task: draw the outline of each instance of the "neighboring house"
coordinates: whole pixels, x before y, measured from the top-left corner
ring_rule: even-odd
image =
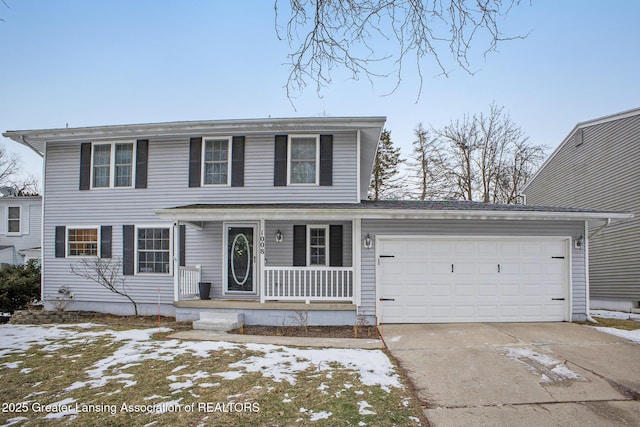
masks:
[[[634,214],[634,218],[601,227],[590,227],[589,232],[589,273],[591,308],[603,308],[629,311],[640,308],[640,109],[636,109],[577,124],[522,191],[526,196],[527,203],[578,207],[629,212]]]
[[[14,265],[26,263],[29,259],[40,259],[40,255],[42,219],[42,196],[24,196],[4,195],[0,200],[0,264],[7,264]]]
[[[308,324],[353,324],[360,315],[376,323],[504,321],[565,321],[586,319],[588,306],[585,250],[582,245],[588,228],[626,215],[592,210],[491,205],[465,202],[365,201],[379,137],[386,119],[381,117],[304,118],[202,121],[5,132],[6,136],[44,155],[44,197],[43,298],[50,308],[63,286],[74,298],[69,308],[131,314],[133,309],[127,300],[71,273],[70,265],[88,257],[121,258],[128,292],[138,302],[142,313],[175,315],[178,320],[193,320],[204,315],[242,313],[246,324],[282,325],[303,309],[308,315]],[[210,300],[198,300],[199,282],[211,283]]]

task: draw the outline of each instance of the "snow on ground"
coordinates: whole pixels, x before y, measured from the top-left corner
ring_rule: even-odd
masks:
[[[623,338],[624,338],[637,343],[640,343],[640,328],[632,331],[623,330],[615,328],[607,327],[593,327],[593,328],[602,332],[617,336]]]
[[[556,383],[571,380],[586,381],[583,377],[571,370],[564,364],[557,360],[547,355],[539,353],[529,348],[511,348],[507,347],[503,349],[508,357],[525,365],[529,371],[540,376],[541,383]]]
[[[336,365],[355,372],[364,385],[377,386],[388,392],[390,387],[401,388],[399,377],[387,356],[379,350],[343,349],[308,349],[259,344],[237,344],[213,341],[185,341],[173,340],[155,341],[150,339],[154,332],[171,330],[166,328],[158,328],[115,331],[108,329],[90,330],[97,325],[82,324],[83,331],[79,331],[71,325],[0,325],[0,360],[9,355],[21,355],[35,345],[42,346],[48,353],[54,353],[60,349],[79,344],[85,345],[101,337],[105,337],[121,344],[112,354],[96,362],[85,371],[87,378],[81,378],[66,388],[66,393],[83,387],[98,388],[115,381],[127,387],[137,384],[134,375],[123,371],[146,360],[172,361],[178,355],[186,354],[206,358],[213,351],[228,351],[247,350],[253,354],[229,365],[229,370],[222,372],[202,372],[188,373],[185,366],[178,366],[169,378],[172,390],[188,389],[195,385],[197,380],[218,376],[227,381],[238,378],[249,372],[257,372],[277,382],[285,381],[294,384],[299,373],[311,369],[321,372],[328,378]],[[6,368],[17,369],[21,362],[0,364]],[[332,414],[311,413],[313,418],[322,419]],[[216,386],[220,383],[206,383],[207,386]],[[73,356],[81,358],[81,353]]]
[[[628,320],[640,320],[640,314],[631,313],[615,311],[601,310],[590,310],[590,315],[594,317],[609,318],[613,319]]]

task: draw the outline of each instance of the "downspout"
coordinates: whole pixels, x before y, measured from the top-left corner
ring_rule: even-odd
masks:
[[[589,240],[593,238],[603,231],[605,228],[611,224],[611,218],[607,218],[606,222],[592,233],[589,235],[588,228],[588,221],[585,221],[585,235],[589,236],[585,240],[584,246],[585,254],[585,263],[587,287],[586,291],[588,304],[586,317],[588,322],[595,323],[599,323],[591,317],[590,312],[590,301],[589,270]]]

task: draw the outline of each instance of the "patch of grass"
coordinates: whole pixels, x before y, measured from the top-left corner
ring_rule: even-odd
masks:
[[[640,322],[632,320],[628,320],[614,319],[609,318],[593,317],[598,322],[597,324],[587,323],[592,326],[609,327],[625,330],[635,330],[640,329]]]
[[[224,348],[197,353],[189,349],[186,343],[157,334],[151,339],[133,347],[126,341],[114,340],[111,335],[78,335],[88,330],[69,328],[76,334],[0,358],[0,404],[18,403],[26,405],[27,412],[0,411],[0,425],[8,424],[10,419],[21,416],[28,418],[21,425],[143,426],[148,424],[180,426],[211,425],[245,425],[266,426],[289,425],[316,425],[347,426],[362,423],[379,426],[411,426],[426,422],[419,404],[409,386],[385,388],[363,384],[357,372],[336,363],[310,363],[306,370],[295,372],[295,384],[284,380],[279,382],[259,372],[250,372],[230,365],[253,356],[266,356],[262,351],[250,350],[242,345],[228,345]],[[36,407],[63,401],[80,413],[50,420],[45,418],[50,412],[36,411]],[[119,322],[115,325],[90,328],[91,332],[131,328]],[[267,347],[264,352],[282,352],[280,348]],[[323,412],[332,414],[326,419],[319,418]],[[162,414],[148,409],[166,409]],[[237,376],[229,376],[228,372],[236,372]],[[147,355],[141,361],[138,355]],[[145,323],[144,328],[153,327]]]

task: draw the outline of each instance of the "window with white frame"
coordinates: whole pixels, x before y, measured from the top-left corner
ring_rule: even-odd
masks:
[[[67,230],[67,256],[74,257],[83,257],[98,256],[98,247],[99,237],[98,228],[73,228],[69,227]]]
[[[132,187],[133,183],[134,147],[134,143],[130,142],[124,142],[120,143],[97,143],[93,144],[92,167],[92,187],[97,188],[120,187]]]
[[[137,273],[161,273],[166,274],[170,273],[170,229],[162,227],[137,227]]]
[[[328,265],[328,247],[329,249],[328,240],[328,226],[308,226],[307,235],[307,249],[308,247],[307,256],[307,265],[319,265],[324,266]]]
[[[21,230],[21,209],[18,205],[14,207],[7,207],[7,233],[14,233],[18,234]]]
[[[290,136],[289,151],[289,184],[318,184],[318,174],[319,170],[318,166],[319,156],[319,136]]]
[[[222,138],[203,138],[203,185],[227,185],[229,181],[229,162],[230,158],[229,154],[230,138],[226,137]]]

